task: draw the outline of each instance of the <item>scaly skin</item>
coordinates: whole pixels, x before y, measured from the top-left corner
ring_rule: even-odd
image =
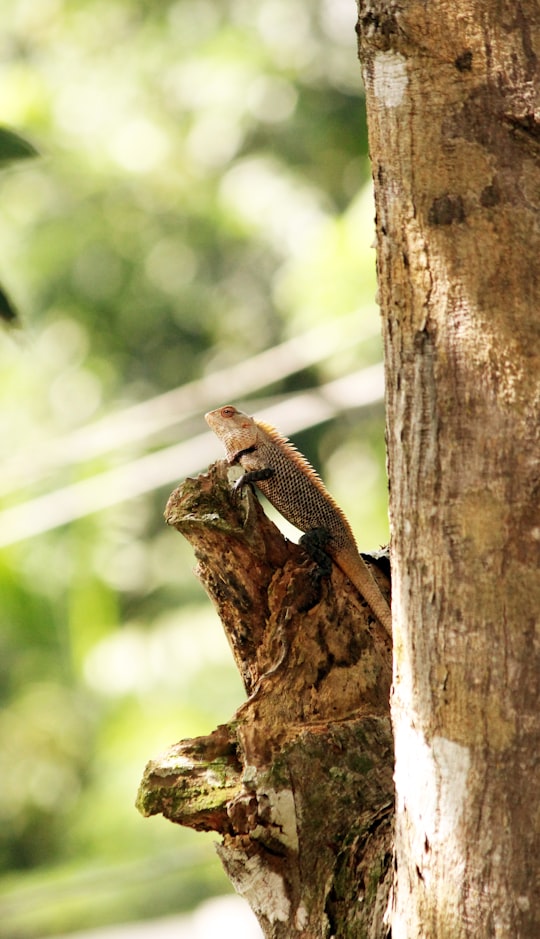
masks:
[[[209,412],[205,416],[207,423],[224,445],[230,465],[239,463],[246,472],[236,485],[253,482],[269,501],[288,521],[305,533],[321,529],[328,535],[323,548],[347,576],[370,607],[387,632],[392,637],[391,611],[369,569],[358,551],[354,536],[346,518],[329,493],[313,467],[291,442],[270,425],[260,422],[228,405]]]

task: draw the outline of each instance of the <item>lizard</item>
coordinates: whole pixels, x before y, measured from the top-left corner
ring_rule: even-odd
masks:
[[[390,608],[364,560],[359,553],[354,535],[346,517],[326,488],[320,476],[292,442],[272,426],[240,411],[230,404],[205,413],[205,420],[224,446],[229,465],[239,464],[245,471],[235,484],[235,488],[254,483],[281,515],[304,533],[303,540],[313,534],[318,543],[344,573],[367,603],[388,634],[392,637],[392,621]]]

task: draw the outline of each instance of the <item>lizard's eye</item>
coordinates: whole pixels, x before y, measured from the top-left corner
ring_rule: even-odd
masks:
[[[221,409],[221,416],[224,418],[228,418],[232,417],[236,413],[236,409],[234,407],[230,406],[226,406]]]

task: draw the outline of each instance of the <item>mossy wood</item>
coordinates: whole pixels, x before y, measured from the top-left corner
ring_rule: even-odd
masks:
[[[204,475],[187,481],[171,495],[166,512],[167,521],[192,542],[198,561],[197,573],[218,610],[248,696],[230,722],[204,737],[182,741],[148,764],[138,795],[138,807],[145,816],[160,813],[174,822],[201,830],[217,831],[222,839],[217,851],[234,886],[249,901],[267,938],[386,937],[384,920],[391,880],[391,831],[393,812],[393,753],[388,701],[391,678],[391,651],[386,633],[339,569],[333,566],[331,577],[323,576],[301,546],[288,542],[268,518],[250,490],[240,498],[232,492],[225,462],[218,462]],[[384,558],[372,564],[374,576],[388,595]]]

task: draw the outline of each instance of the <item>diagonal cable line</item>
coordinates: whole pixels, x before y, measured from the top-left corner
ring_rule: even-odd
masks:
[[[196,414],[219,405],[224,396],[231,400],[245,397],[323,360],[344,348],[349,348],[380,334],[378,319],[371,316],[375,307],[368,306],[333,323],[318,327],[245,360],[140,403],[125,408],[41,446],[38,450],[24,451],[4,462],[0,470],[0,492],[5,495],[36,482],[52,471],[81,463],[138,442],[146,442],[160,431],[177,425]]]
[[[209,431],[190,439],[133,460],[123,465],[9,508],[0,513],[0,548],[16,543],[151,491],[163,485],[174,483],[188,475],[201,469],[222,455],[219,443]],[[279,427],[284,434],[291,435],[321,423],[346,410],[369,406],[384,399],[384,373],[382,362],[326,384],[315,390],[297,394],[257,413],[257,417]]]

